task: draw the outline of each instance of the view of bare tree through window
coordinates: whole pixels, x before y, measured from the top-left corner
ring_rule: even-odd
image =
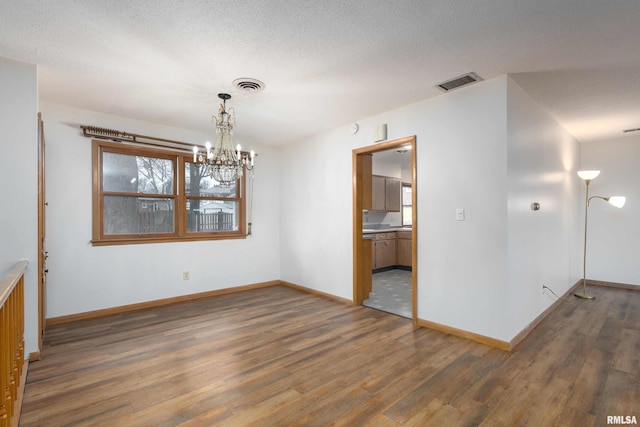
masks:
[[[169,160],[148,157],[136,156],[138,177],[138,192],[162,194],[171,194],[173,191],[173,162]]]
[[[173,233],[175,224],[174,215],[175,211],[173,199],[162,196],[173,194],[174,169],[173,161],[168,159],[129,155],[105,152],[103,156],[103,191],[111,193],[104,196],[104,234],[138,234]],[[138,195],[144,194],[145,198]],[[116,193],[125,193],[120,195]]]

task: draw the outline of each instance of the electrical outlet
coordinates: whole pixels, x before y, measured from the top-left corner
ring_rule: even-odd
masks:
[[[190,279],[190,272],[188,271],[183,271],[183,280],[185,280],[185,281]]]

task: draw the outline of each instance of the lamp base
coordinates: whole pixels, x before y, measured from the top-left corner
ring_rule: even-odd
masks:
[[[595,296],[584,294],[575,293],[574,296],[579,298],[586,299],[595,299]]]

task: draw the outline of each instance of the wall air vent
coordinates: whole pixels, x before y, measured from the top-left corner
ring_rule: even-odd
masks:
[[[261,81],[256,79],[250,78],[240,78],[233,81],[233,86],[244,92],[259,92],[265,89],[265,84]]]
[[[473,73],[468,73],[442,83],[438,84],[437,87],[444,91],[448,91],[482,80],[478,75],[472,72]]]

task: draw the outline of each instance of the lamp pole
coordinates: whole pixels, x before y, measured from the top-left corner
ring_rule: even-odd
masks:
[[[584,180],[586,184],[585,205],[584,234],[583,263],[583,279],[582,277],[583,291],[582,295],[576,292],[574,296],[585,299],[595,299],[595,296],[588,295],[586,291],[586,266],[587,244],[587,233],[588,211],[590,199],[589,196],[589,183],[598,176],[600,172],[599,170],[582,170],[577,172],[579,177]],[[604,200],[615,207],[620,208],[624,206],[626,199],[624,196],[613,196],[609,197],[593,196],[590,198],[599,198]]]
[[[585,299],[595,299],[595,296],[588,295],[586,291],[586,265],[587,243],[587,228],[588,216],[589,194],[589,185],[592,179],[585,179],[586,184],[585,207],[584,230],[584,236],[583,259],[583,280],[582,278],[583,286],[583,294],[575,293],[574,296]]]

